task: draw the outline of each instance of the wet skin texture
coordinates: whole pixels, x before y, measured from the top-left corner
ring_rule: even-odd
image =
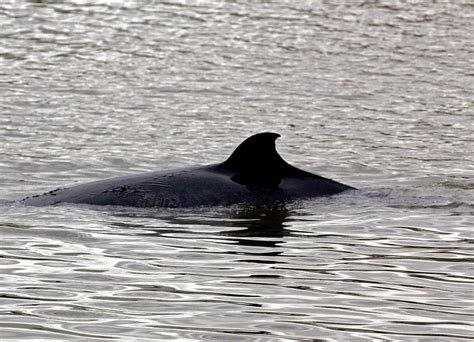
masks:
[[[228,159],[224,163],[163,171],[150,172],[102,180],[54,190],[44,194],[25,198],[20,201],[27,205],[42,206],[64,203],[81,203],[95,205],[114,205],[140,207],[172,207],[223,206],[235,204],[262,205],[278,204],[294,200],[337,194],[354,188],[332,180],[295,168],[284,161],[275,149],[275,140],[280,136],[275,133],[261,133],[250,137],[240,144]]]

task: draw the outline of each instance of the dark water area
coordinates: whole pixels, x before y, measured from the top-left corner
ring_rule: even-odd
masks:
[[[76,1],[4,1],[0,3],[0,259],[0,340],[6,340],[201,340],[448,341],[474,340],[474,195],[474,73],[474,7],[470,1],[300,1]],[[279,132],[278,151],[292,165],[360,188],[360,192],[296,202],[270,209],[240,206],[185,209],[145,209],[75,205],[28,207],[8,202],[62,186],[151,170],[222,162],[244,138],[261,131]]]

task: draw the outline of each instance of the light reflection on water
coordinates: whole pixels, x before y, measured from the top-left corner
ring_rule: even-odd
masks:
[[[172,337],[199,339],[228,339],[232,337],[252,340],[257,336],[291,338],[339,338],[349,337],[398,339],[411,334],[418,335],[421,326],[427,337],[468,338],[472,318],[469,313],[472,296],[472,250],[461,242],[472,237],[470,223],[447,229],[440,228],[441,218],[431,224],[410,209],[390,209],[373,201],[371,206],[355,208],[347,203],[354,200],[342,197],[320,202],[321,215],[308,212],[308,203],[278,208],[231,208],[151,212],[146,210],[111,208],[104,210],[65,207],[45,208],[12,208],[8,215],[11,227],[2,228],[3,274],[10,284],[4,287],[4,300],[11,309],[3,312],[4,326],[13,328],[12,336],[38,335],[37,327],[42,327],[41,337],[100,338],[131,336],[150,339]],[[37,227],[41,221],[50,223],[48,227]]]
[[[32,208],[0,203],[0,293],[1,297],[0,328],[2,339],[60,339],[77,340],[140,339],[240,340],[309,339],[336,340],[473,339],[473,172],[471,70],[473,12],[469,2],[403,5],[383,3],[320,4],[316,2],[182,2],[160,3],[67,1],[63,2],[15,1],[0,3],[2,45],[0,51],[0,155],[0,199],[15,199],[70,183],[147,170],[222,161],[243,138],[261,130],[282,133],[277,149],[293,164],[363,189],[361,193],[296,203],[277,208],[207,208],[160,211],[79,206]]]

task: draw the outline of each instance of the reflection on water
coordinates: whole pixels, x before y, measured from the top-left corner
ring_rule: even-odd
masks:
[[[247,208],[233,213],[232,218],[236,220],[236,227],[244,227],[240,230],[233,230],[229,232],[223,232],[224,235],[235,237],[240,244],[249,246],[272,247],[276,247],[281,242],[283,237],[291,235],[290,231],[285,226],[285,222],[291,213],[284,206],[280,207],[263,209],[261,208]],[[266,255],[279,255],[282,251],[274,251]]]
[[[338,341],[473,340],[473,204],[472,77],[473,8],[470,1],[428,3],[421,1],[404,2],[230,1],[137,2],[133,1],[17,1],[0,1],[1,46],[0,51],[0,200],[0,334],[2,340],[52,339],[73,341],[130,340],[333,340]],[[5,202],[73,183],[149,170],[223,161],[242,139],[261,130],[281,133],[278,148],[284,158],[299,167],[361,188],[362,192],[271,208],[201,208],[186,210],[149,210],[85,206],[25,207]]]
[[[268,247],[276,247],[283,237],[291,235],[291,233],[286,227],[285,223],[288,218],[293,212],[284,205],[279,206],[242,207],[237,206],[230,209],[222,208],[218,211],[213,211],[210,215],[209,209],[197,216],[195,211],[180,210],[178,215],[175,210],[170,212],[165,211],[153,212],[130,209],[126,209],[114,208],[114,216],[119,217],[120,222],[114,222],[113,226],[127,229],[147,229],[147,227],[137,224],[131,224],[123,221],[124,218],[138,218],[157,219],[162,220],[167,223],[168,227],[153,228],[153,235],[160,237],[184,233],[189,234],[191,227],[205,226],[208,232],[210,226],[218,230],[218,235],[230,238],[242,245]],[[206,234],[206,231],[199,231],[199,234]],[[211,230],[212,234],[217,233]]]
[[[290,235],[290,233],[285,227],[285,221],[291,212],[284,206],[279,207],[269,207],[245,208],[237,209],[227,214],[228,220],[212,221],[214,220],[195,221],[180,217],[171,219],[170,222],[174,222],[182,225],[191,226],[198,224],[205,224],[210,226],[235,228],[237,229],[225,230],[220,233],[222,236],[234,237],[237,242],[244,245],[268,247],[274,247],[282,237]],[[246,239],[248,238],[261,238],[259,239]]]
[[[393,207],[381,197],[363,194],[355,207],[353,198],[344,196],[273,208],[226,208],[152,211],[143,209],[64,206],[36,208],[22,207],[7,207],[2,226],[3,275],[9,283],[2,283],[5,305],[9,308],[1,314],[3,323],[13,338],[32,335],[48,338],[107,338],[139,335],[142,339],[181,338],[226,340],[233,337],[252,340],[258,336],[268,337],[340,339],[350,336],[365,339],[388,337],[398,340],[423,326],[428,336],[469,339],[472,272],[470,247],[463,241],[472,241],[471,224],[467,221],[457,220],[458,228],[449,228],[452,216],[440,216],[430,223],[424,215],[409,208]],[[406,330],[403,334],[398,331],[401,326]],[[49,222],[46,227],[37,222]]]

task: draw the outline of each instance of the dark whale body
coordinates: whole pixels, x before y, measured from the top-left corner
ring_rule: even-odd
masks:
[[[275,140],[280,136],[275,133],[261,133],[250,137],[240,144],[225,162],[218,164],[145,173],[97,181],[54,190],[44,194],[25,198],[21,202],[27,205],[42,206],[64,203],[79,203],[95,205],[112,205],[142,207],[187,207],[241,204],[256,205],[270,205],[300,199],[331,195],[353,189],[349,186],[296,168],[285,162],[275,150]]]

